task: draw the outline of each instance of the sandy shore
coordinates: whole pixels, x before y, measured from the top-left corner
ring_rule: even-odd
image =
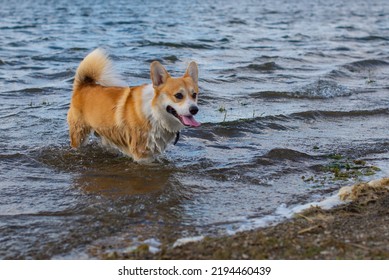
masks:
[[[342,189],[339,193],[342,198],[351,202],[329,210],[325,210],[315,207],[298,214],[293,218],[277,225],[250,231],[235,234],[237,235],[214,238],[206,238],[199,242],[188,243],[178,247],[172,248],[163,245],[161,251],[155,254],[150,253],[147,246],[141,246],[133,252],[124,254],[109,254],[102,258],[129,259],[389,259],[389,179],[385,178],[363,184],[358,184],[351,187]]]

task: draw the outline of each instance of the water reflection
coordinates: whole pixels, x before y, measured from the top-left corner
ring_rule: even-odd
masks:
[[[74,185],[79,188],[88,193],[94,193],[106,196],[114,197],[127,195],[144,194],[162,190],[167,184],[173,170],[146,166],[141,166],[134,163],[124,169],[121,169],[125,166],[102,166],[86,170],[77,175],[74,180]]]
[[[108,150],[94,142],[78,150],[60,146],[56,147],[46,147],[36,152],[31,156],[36,158],[38,162],[42,163],[61,172],[71,172],[73,175],[73,186],[78,189],[90,194],[96,194],[108,196],[118,196],[144,194],[152,192],[161,191],[168,183],[176,168],[165,160],[148,164],[139,164],[134,162],[129,158],[117,152]]]

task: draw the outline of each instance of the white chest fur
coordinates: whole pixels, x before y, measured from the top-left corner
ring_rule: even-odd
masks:
[[[142,99],[143,112],[148,120],[150,121],[151,128],[149,132],[147,143],[147,147],[151,153],[156,154],[162,153],[167,147],[175,138],[179,130],[175,129],[177,128],[171,129],[169,122],[169,116],[167,112],[163,108],[163,106],[159,107],[153,106],[153,100],[155,95],[153,86],[151,84],[146,86],[143,90]]]

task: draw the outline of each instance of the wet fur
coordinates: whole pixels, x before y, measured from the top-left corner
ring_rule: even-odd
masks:
[[[137,161],[153,159],[155,155],[162,153],[171,142],[175,140],[176,135],[184,126],[179,120],[166,111],[166,104],[176,107],[177,111],[187,115],[187,107],[197,104],[197,98],[191,98],[189,93],[194,92],[198,93],[197,76],[197,65],[193,61],[189,66],[184,76],[180,78],[172,78],[161,64],[157,62],[151,63],[151,77],[153,84],[133,87],[120,86],[120,81],[115,74],[108,56],[102,50],[98,49],[91,53],[80,63],[75,78],[73,88],[73,94],[67,119],[68,121],[71,147],[77,148],[87,141],[89,134],[93,131],[101,137],[103,143],[117,148]],[[180,104],[181,100],[175,100],[174,95],[179,90],[187,93],[185,104]]]

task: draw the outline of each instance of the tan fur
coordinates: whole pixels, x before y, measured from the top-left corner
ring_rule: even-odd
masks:
[[[152,79],[159,79],[161,83],[158,87],[154,86],[155,90],[149,107],[145,93],[147,85],[132,87],[125,87],[113,86],[117,81],[116,76],[112,70],[112,66],[107,56],[100,50],[95,50],[81,62],[75,77],[71,103],[67,118],[68,122],[71,146],[76,149],[87,140],[90,133],[94,131],[102,138],[103,142],[116,147],[124,153],[133,157],[135,161],[152,158],[154,154],[165,150],[166,142],[172,141],[181,127],[179,122],[172,128],[163,121],[166,113],[164,108],[160,108],[160,95],[166,94],[171,100],[178,89],[188,93],[192,91],[199,92],[195,75],[190,76],[189,69],[182,78],[172,78],[166,71],[165,78],[152,71],[158,71],[159,65],[152,65],[151,70]],[[174,118],[166,123],[175,122]],[[167,118],[172,117],[168,114]]]

